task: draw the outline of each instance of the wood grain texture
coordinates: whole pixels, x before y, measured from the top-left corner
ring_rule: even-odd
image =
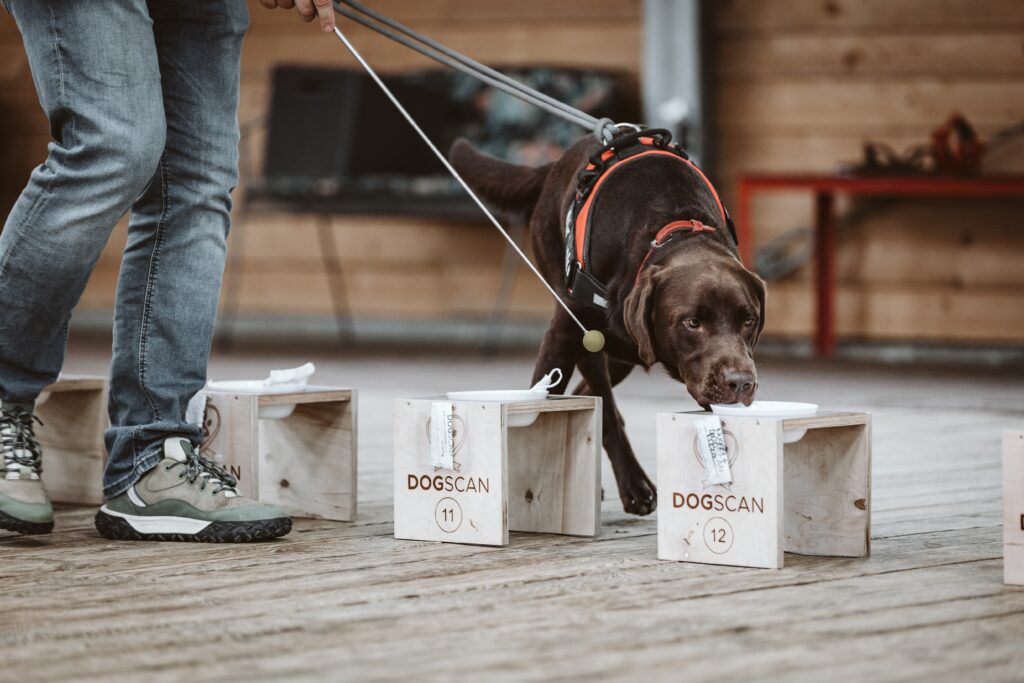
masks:
[[[961,26],[920,34],[900,33],[900,27],[888,27],[877,32],[848,35],[828,35],[821,32],[794,34],[789,26],[777,35],[724,37],[717,46],[716,76],[721,81],[742,81],[830,75],[838,78],[915,76],[932,70],[940,63],[946,75],[961,78],[1023,75],[1024,71],[1024,53],[1019,32],[1014,30],[964,33]]]
[[[56,502],[90,505],[103,504],[102,475],[106,459],[104,432],[108,424],[106,382],[102,377],[66,376],[46,388],[37,401],[36,414],[40,421],[37,434],[44,453],[43,481],[52,500]]]
[[[714,19],[717,32],[724,34],[791,32],[824,33],[830,35],[856,31],[894,31],[910,33],[931,33],[939,30],[988,31],[1024,24],[1024,8],[1015,0],[988,0],[980,5],[972,0],[904,0],[897,2],[882,0],[835,0],[828,2],[814,2],[806,0],[791,2],[748,0],[726,0],[720,3]]]
[[[430,439],[431,399],[402,399],[394,403],[394,534],[397,539],[421,540],[503,546],[509,542],[508,507],[508,440],[501,403],[452,402],[455,469],[449,470],[433,467],[430,455]]]
[[[207,453],[222,462],[239,480],[239,492],[257,500],[280,506],[295,517],[350,521],[355,519],[357,502],[357,462],[356,391],[326,387],[312,387],[309,392],[269,394],[236,394],[207,390],[207,428],[211,434],[205,446]],[[292,413],[280,419],[260,419],[260,407],[296,405]]]
[[[508,429],[509,530],[596,537],[600,531],[601,472],[601,424],[600,399],[590,398],[582,400],[550,401],[531,426]],[[519,405],[510,404],[506,406],[506,417]],[[573,405],[584,401],[589,405],[585,408],[577,408]]]
[[[658,414],[659,489],[662,493],[662,510],[659,516],[659,557],[663,559],[777,569],[783,567],[783,552],[824,556],[859,557],[868,555],[870,540],[870,416],[863,413],[825,411],[815,416],[789,420],[733,417],[720,419],[729,455],[732,484],[709,486],[703,483],[705,473],[697,443],[696,422],[708,417],[702,413]],[[801,440],[787,444],[782,443],[783,429],[808,428]]]
[[[824,425],[810,429],[802,439],[784,446],[784,548],[786,552],[812,555],[858,557],[868,555],[870,548],[870,489],[871,448],[870,417],[860,423],[849,426]]]
[[[294,350],[288,354],[214,356],[210,373],[217,377],[258,376],[267,367],[286,367],[313,360],[323,383],[360,386],[360,516],[354,524],[298,519],[294,532],[278,542],[257,545],[137,544],[104,541],[91,526],[95,507],[60,507],[54,534],[29,540],[0,532],[0,643],[5,649],[1,680],[177,683],[181,681],[468,680],[637,680],[702,682],[782,680],[804,682],[866,680],[882,682],[969,679],[974,683],[1015,681],[1024,667],[1024,589],[1004,585],[1000,451],[1003,430],[1024,431],[1021,372],[760,361],[759,379],[768,399],[813,401],[835,411],[867,410],[873,414],[872,556],[865,558],[824,558],[789,554],[778,572],[657,560],[656,516],[639,518],[623,514],[605,457],[601,536],[595,538],[513,533],[506,549],[394,539],[391,408],[400,397],[429,395],[459,376],[469,388],[521,385],[531,377],[532,357],[373,356]],[[632,374],[615,392],[641,465],[655,473],[655,413],[695,408],[675,383],[656,372]],[[86,353],[71,349],[69,370],[93,373],[106,365],[109,348]]]
[[[657,480],[659,495],[658,534],[658,558],[708,564],[779,569],[783,567],[783,499],[784,495],[782,421],[777,419],[722,418],[721,423],[729,456],[732,483],[727,485],[704,485],[705,471],[698,447],[696,421],[706,419],[702,414],[663,414],[658,414],[658,457]]]
[[[281,507],[295,516],[346,521],[355,520],[357,511],[357,466],[356,401],[352,391],[346,391],[347,396],[340,400],[326,392],[321,393],[318,400],[302,400],[291,415],[281,420],[260,420],[258,433],[259,481],[259,499]]]
[[[586,536],[596,536],[600,529],[600,399],[585,397],[515,403],[450,401],[443,397],[402,400],[395,402],[394,445],[395,538],[507,546],[510,531]],[[436,400],[452,405],[454,470],[436,467],[431,463],[431,407]],[[532,413],[536,419],[524,426],[510,426],[510,416]]]

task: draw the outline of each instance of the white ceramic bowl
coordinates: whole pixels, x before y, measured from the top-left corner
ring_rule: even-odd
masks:
[[[209,381],[206,388],[211,391],[219,393],[238,394],[272,394],[301,392],[306,390],[306,384],[293,383],[266,385],[263,380],[230,380],[228,381]],[[258,418],[263,419],[283,419],[291,415],[296,408],[296,404],[282,404],[278,405],[261,406],[258,411]]]
[[[507,403],[546,400],[548,395],[548,390],[497,390],[448,392],[446,395],[449,400],[459,401],[503,402]],[[509,415],[507,426],[511,428],[530,426],[535,422],[539,414],[537,411]]]
[[[742,404],[711,404],[713,414],[725,416],[763,417],[791,418],[814,416],[819,408],[818,404],[795,402],[765,401],[754,401],[749,407]],[[784,443],[793,443],[799,441],[806,434],[807,428],[785,430],[783,436]]]

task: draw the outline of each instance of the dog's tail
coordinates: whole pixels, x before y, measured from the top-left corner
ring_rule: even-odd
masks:
[[[474,191],[495,207],[506,212],[516,214],[530,214],[537,201],[552,164],[536,167],[522,166],[506,162],[478,151],[465,139],[459,138],[452,146],[449,153],[449,160]]]

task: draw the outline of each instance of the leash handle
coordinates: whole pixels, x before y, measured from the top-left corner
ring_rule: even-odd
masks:
[[[338,13],[397,42],[414,51],[452,69],[476,78],[495,88],[582,127],[591,130],[598,139],[605,143],[609,142],[621,126],[606,118],[599,119],[524,84],[506,75],[456,51],[408,27],[353,0],[335,0],[334,5]]]

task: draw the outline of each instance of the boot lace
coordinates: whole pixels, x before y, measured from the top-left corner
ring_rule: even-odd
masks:
[[[34,423],[43,424],[33,413],[22,409],[0,409],[0,457],[2,457],[5,477],[27,467],[31,473],[38,475],[42,472],[41,457],[41,447],[34,433]]]
[[[239,481],[224,466],[203,455],[190,444],[183,445],[186,457],[185,462],[176,462],[166,467],[168,471],[178,468],[183,468],[178,477],[185,479],[191,484],[200,479],[200,489],[205,490],[208,484],[213,487],[212,491],[214,495],[224,492],[232,497],[239,495],[236,487]]]

